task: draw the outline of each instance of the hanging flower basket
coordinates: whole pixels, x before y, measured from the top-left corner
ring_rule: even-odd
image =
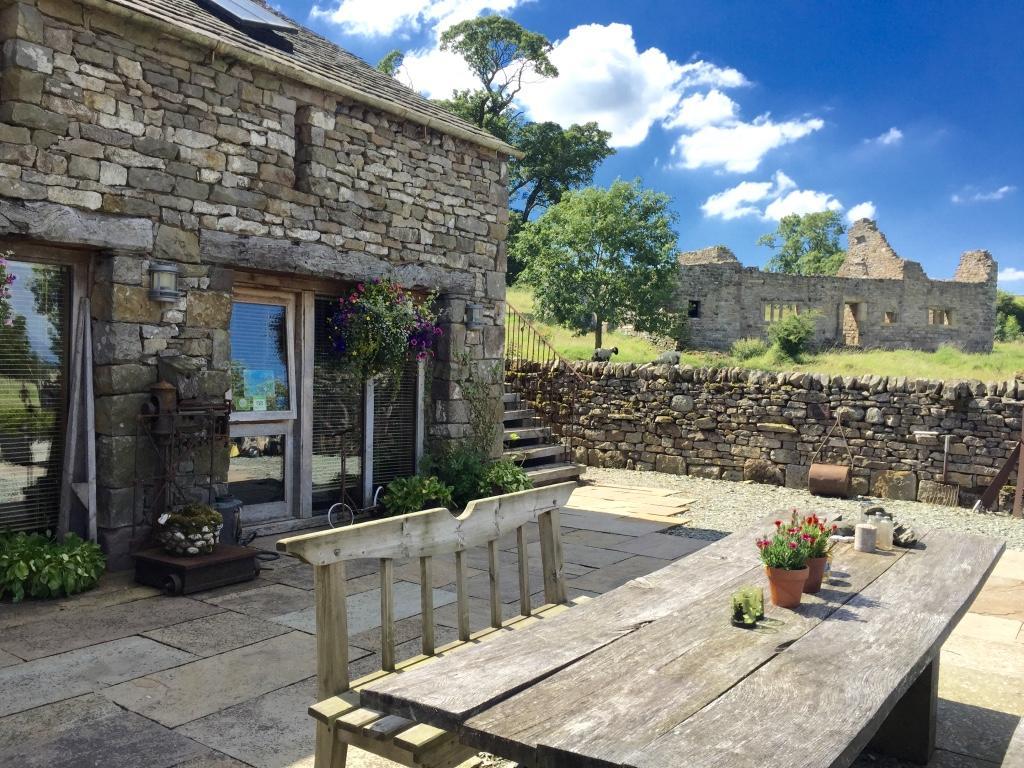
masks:
[[[11,293],[10,286],[14,283],[16,276],[7,272],[8,261],[14,254],[10,251],[0,253],[0,324],[9,327],[14,325],[13,311],[10,305]]]
[[[369,283],[361,283],[348,295],[338,299],[337,305],[327,318],[328,334],[336,357],[355,369],[360,379],[365,380],[380,376],[399,379],[410,354],[421,360],[433,357],[442,330],[437,322],[438,316],[431,308],[435,297],[431,295],[418,302],[415,296],[389,280],[376,279]]]

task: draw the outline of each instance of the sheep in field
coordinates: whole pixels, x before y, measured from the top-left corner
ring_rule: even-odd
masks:
[[[595,362],[606,362],[610,361],[611,357],[619,353],[618,347],[613,347],[611,348],[596,348],[592,356],[591,360]]]

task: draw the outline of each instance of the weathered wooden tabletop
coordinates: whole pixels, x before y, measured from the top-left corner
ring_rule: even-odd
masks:
[[[743,766],[755,767],[847,766],[867,745],[909,759],[926,760],[933,747],[939,648],[976,595],[1004,549],[1001,541],[934,531],[923,534],[916,549],[864,554],[843,543],[835,551],[832,582],[792,611],[767,605],[764,626],[752,631],[730,625],[730,592],[748,583],[767,586],[752,538],[760,529],[736,533],[681,560],[549,620],[372,685],[361,691],[364,705],[457,732],[464,743],[531,766],[633,766],[640,768]]]

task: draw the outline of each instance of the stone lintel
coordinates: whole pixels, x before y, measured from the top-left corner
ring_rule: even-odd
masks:
[[[16,202],[0,199],[0,235],[16,235],[54,244],[85,246],[128,252],[149,252],[153,245],[153,224],[149,219],[120,217],[84,211],[65,205],[37,202]]]
[[[351,281],[388,277],[406,287],[436,289],[443,293],[475,294],[475,280],[472,274],[429,264],[394,264],[384,259],[363,252],[342,252],[324,244],[296,243],[283,239],[240,235],[208,229],[200,233],[200,254],[203,262],[253,270],[292,273],[321,278]]]

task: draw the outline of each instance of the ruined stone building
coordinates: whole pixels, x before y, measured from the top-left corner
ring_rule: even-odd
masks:
[[[730,249],[720,246],[680,254],[681,300],[689,318],[689,344],[696,348],[726,350],[739,338],[764,338],[770,325],[790,313],[817,312],[815,344],[820,347],[936,349],[947,343],[970,352],[991,352],[994,337],[997,264],[986,250],[964,252],[953,280],[930,280],[919,263],[899,258],[873,221],[863,219],[849,227],[847,258],[836,276],[805,276],[765,272],[757,268],[743,267]]]
[[[6,273],[15,277],[0,326],[0,529],[52,530],[64,508],[72,529],[93,530],[115,565],[127,564],[123,554],[145,543],[154,508],[229,492],[244,501],[243,524],[278,531],[307,526],[342,494],[358,508],[381,482],[414,472],[424,444],[461,438],[469,426],[458,384],[465,357],[489,371],[502,359],[508,203],[506,177],[510,147],[452,115],[319,36],[265,9],[254,21],[212,0],[0,0],[0,255],[10,252]],[[415,291],[438,291],[446,330],[437,358],[428,369],[410,362],[398,396],[340,388],[332,364],[324,314],[355,283],[384,275]],[[233,400],[219,439],[190,447],[160,436],[138,416],[166,393],[170,384],[170,402],[202,410]],[[69,434],[83,472],[62,490]],[[172,478],[160,451],[181,448]],[[88,392],[77,412],[69,407],[74,392]],[[91,520],[80,519],[90,493],[93,499]],[[500,383],[491,392],[500,413]]]

